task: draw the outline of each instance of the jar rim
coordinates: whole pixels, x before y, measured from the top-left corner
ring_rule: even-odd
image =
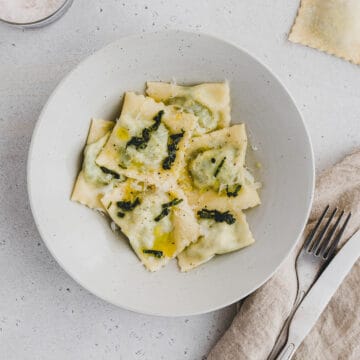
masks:
[[[43,18],[41,18],[37,20],[29,22],[17,22],[6,20],[0,17],[0,22],[16,27],[28,28],[35,27],[39,27],[47,25],[60,18],[70,7],[73,2],[73,0],[64,0],[64,1],[60,7],[58,8],[52,13]]]

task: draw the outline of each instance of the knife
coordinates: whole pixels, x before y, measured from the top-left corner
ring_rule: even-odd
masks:
[[[311,288],[308,293],[302,301],[295,313],[289,328],[288,338],[286,343],[282,350],[277,357],[277,360],[289,360],[293,355],[306,336],[310,331],[336,291],[360,255],[360,231],[357,231],[345,244],[331,261]]]

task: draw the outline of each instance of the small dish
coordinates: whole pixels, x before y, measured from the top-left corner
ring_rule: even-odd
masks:
[[[31,21],[25,22],[6,19],[0,15],[0,22],[16,27],[23,28],[39,28],[48,25],[53,22],[57,20],[64,15],[67,10],[69,9],[73,2],[73,0],[63,0],[63,3],[54,11],[41,18]]]

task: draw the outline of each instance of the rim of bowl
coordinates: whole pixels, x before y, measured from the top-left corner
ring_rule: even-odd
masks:
[[[246,49],[232,42],[210,34],[199,32],[195,32],[180,30],[165,30],[141,34],[137,33],[122,37],[104,46],[82,60],[66,75],[62,79],[57,85],[50,95],[41,111],[33,131],[29,148],[27,160],[27,188],[30,207],[35,224],[40,235],[48,250],[63,270],[75,281],[86,290],[100,299],[120,308],[137,313],[148,315],[163,317],[172,317],[193,316],[207,313],[221,309],[231,305],[243,299],[258,289],[268,281],[275,273],[287,257],[295,247],[304,229],[309,217],[314,196],[315,180],[315,168],[313,148],[310,135],[307,126],[297,105],[293,97],[278,76],[266,65],[253,55]],[[34,143],[41,124],[44,118],[43,116],[47,109],[51,100],[55,97],[65,81],[81,66],[94,56],[117,43],[126,39],[140,38],[160,34],[170,34],[172,33],[181,33],[206,37],[225,43],[243,52],[256,62],[265,68],[278,82],[290,99],[299,115],[302,124],[308,141],[310,155],[309,160],[309,164],[311,168],[311,185],[307,195],[308,199],[307,209],[299,231],[290,247],[283,258],[268,275],[251,290],[240,297],[229,300],[221,305],[209,306],[204,310],[199,310],[180,313],[160,313],[137,308],[118,303],[101,294],[96,291],[90,290],[76,275],[69,271],[48,245],[40,225],[35,211],[34,202],[31,189],[31,160],[34,149]]]

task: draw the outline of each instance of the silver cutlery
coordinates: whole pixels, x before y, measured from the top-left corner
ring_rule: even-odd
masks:
[[[267,360],[274,360],[284,346],[288,337],[289,326],[299,305],[312,285],[330,262],[334,256],[339,242],[351,216],[351,213],[348,214],[344,222],[338,231],[339,224],[344,215],[344,210],[337,215],[339,209],[335,208],[326,220],[326,216],[329,210],[329,204],[323,212],[316,224],[307,237],[299,254],[297,257],[295,265],[298,283],[298,292],[292,310],[287,319]]]
[[[289,328],[289,333],[287,341],[277,358],[279,360],[290,360],[293,355],[301,343],[312,328],[336,291],[360,255],[360,231],[358,231],[341,249],[329,264],[319,277],[315,284],[311,288],[296,310]]]

